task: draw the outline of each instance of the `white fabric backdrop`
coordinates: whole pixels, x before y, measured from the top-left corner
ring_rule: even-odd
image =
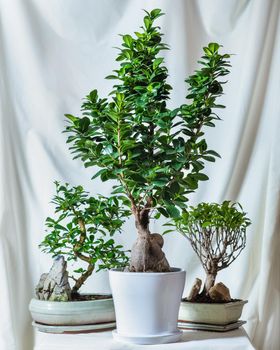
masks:
[[[130,33],[139,28],[143,15],[142,9],[162,8],[166,14],[159,22],[165,34],[165,40],[173,49],[165,54],[170,74],[170,82],[174,87],[170,104],[174,106],[183,103],[186,92],[184,78],[194,70],[202,47],[212,40],[223,44],[225,51],[237,54],[231,58],[233,66],[225,94],[221,100],[228,108],[222,112],[223,121],[208,133],[209,145],[222,155],[222,159],[207,167],[210,181],[202,184],[196,194],[192,196],[192,202],[231,199],[241,201],[253,222],[248,233],[247,248],[229,269],[220,273],[218,280],[230,286],[233,297],[250,299],[242,317],[248,321],[246,328],[257,349],[274,350],[279,349],[280,300],[279,294],[280,206],[280,149],[278,144],[280,123],[280,94],[279,65],[280,59],[279,0],[184,0],[141,0],[87,0],[81,1],[67,0],[0,0],[1,20],[1,77],[0,220],[1,229],[0,258],[0,350],[30,350],[33,346],[33,336],[27,307],[40,274],[49,269],[50,259],[36,248],[44,234],[44,219],[53,210],[49,204],[54,190],[53,181],[56,179],[84,185],[94,193],[101,189],[105,195],[111,189],[109,184],[92,184],[90,179],[93,170],[85,170],[79,161],[73,161],[65,143],[65,135],[61,134],[65,123],[63,113],[78,113],[82,98],[93,88],[97,87],[103,96],[110,90],[110,81],[102,80],[115,67],[114,58],[117,51],[111,48],[120,44],[118,33]],[[195,277],[203,277],[203,272],[187,241],[178,235],[166,236],[165,251],[172,265],[187,269],[187,290]],[[88,283],[87,288],[96,291],[108,291],[107,273],[101,273]],[[129,221],[119,241],[129,247],[135,238],[133,223]],[[157,232],[161,231],[160,223],[153,225]]]

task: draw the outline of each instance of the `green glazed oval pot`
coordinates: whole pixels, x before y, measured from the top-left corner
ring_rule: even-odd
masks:
[[[65,302],[49,301],[40,300],[36,299],[32,299],[29,305],[29,309],[33,319],[36,322],[49,325],[75,325],[92,324],[110,322],[115,321],[115,315],[113,299],[109,297],[107,299],[80,301],[69,301]]]
[[[225,325],[229,323],[236,322],[241,316],[243,307],[248,301],[239,300],[234,302],[222,303],[207,303],[185,302],[181,301],[179,312],[179,321],[201,323],[221,325]]]

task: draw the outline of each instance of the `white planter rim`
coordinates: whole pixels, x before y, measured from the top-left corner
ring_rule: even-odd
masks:
[[[110,271],[111,273],[120,274],[124,274],[132,276],[136,276],[142,278],[149,278],[149,276],[153,277],[156,275],[161,276],[166,275],[170,276],[170,275],[184,272],[186,271],[180,268],[172,267],[171,267],[169,272],[134,272],[124,271],[120,268],[112,269]]]

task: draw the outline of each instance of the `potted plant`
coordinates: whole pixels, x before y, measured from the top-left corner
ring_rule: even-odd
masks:
[[[213,203],[200,203],[195,207],[191,207],[182,214],[181,218],[176,219],[176,226],[178,230],[190,243],[201,263],[206,274],[206,278],[202,289],[200,279],[196,279],[189,296],[182,301],[179,314],[179,320],[184,321],[220,325],[225,325],[237,321],[241,315],[243,306],[247,301],[232,299],[228,288],[222,283],[215,284],[218,271],[225,269],[237,258],[245,247],[246,241],[246,231],[251,222],[239,203],[225,201],[221,204]]]
[[[219,53],[220,45],[211,42],[204,50],[204,55],[201,60],[202,67],[186,80],[189,85],[188,103],[174,109],[168,108],[167,103],[172,87],[167,83],[168,71],[160,54],[169,47],[162,42],[162,34],[159,27],[154,25],[154,21],[163,14],[159,8],[146,13],[141,31],[132,35],[122,35],[123,42],[116,60],[121,65],[107,79],[117,80],[108,98],[100,98],[96,89],[89,93],[82,106],[82,117],[66,114],[69,121],[65,131],[69,134],[68,141],[71,145],[71,151],[84,162],[85,167],[94,167],[93,179],[98,177],[103,181],[113,180],[118,182],[113,187],[112,194],[121,196],[123,204],[134,218],[138,238],[132,247],[129,267],[125,270],[119,269],[110,270],[109,275],[116,312],[117,329],[114,335],[117,339],[137,343],[149,344],[174,341],[180,339],[180,333],[177,328],[178,311],[185,280],[185,271],[170,266],[162,249],[164,241],[161,235],[150,231],[149,225],[150,219],[159,219],[161,215],[167,218],[178,218],[188,199],[188,195],[196,190],[200,181],[204,181],[209,178],[202,172],[205,161],[214,161],[218,154],[208,149],[204,134],[204,127],[213,127],[216,120],[220,119],[213,110],[225,107],[217,104],[216,100],[223,92],[221,78],[229,73],[228,54]]]
[[[52,201],[55,206],[56,218],[46,218],[47,234],[40,245],[43,251],[52,255],[56,259],[50,273],[41,275],[40,281],[36,288],[36,298],[31,300],[30,309],[33,319],[37,322],[50,325],[78,325],[111,322],[115,320],[115,316],[112,298],[110,295],[100,295],[80,294],[79,291],[81,287],[94,272],[100,270],[126,266],[128,260],[120,245],[116,245],[112,237],[115,233],[119,231],[127,214],[127,210],[121,206],[119,199],[114,196],[108,198],[100,195],[95,198],[91,196],[80,186],[73,186],[56,182],[56,193]],[[77,266],[69,277],[66,260]],[[73,280],[71,288],[67,277]]]

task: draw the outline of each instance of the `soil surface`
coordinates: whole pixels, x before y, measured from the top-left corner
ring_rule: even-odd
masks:
[[[183,302],[200,303],[217,304],[224,304],[232,302],[241,301],[240,299],[232,299],[229,301],[215,301],[210,298],[210,297],[203,296],[199,296],[193,301],[188,301],[187,298],[183,298],[182,300]]]
[[[111,299],[112,297],[112,295],[92,294],[75,294],[73,295],[72,296],[71,301],[85,301],[96,300]]]

